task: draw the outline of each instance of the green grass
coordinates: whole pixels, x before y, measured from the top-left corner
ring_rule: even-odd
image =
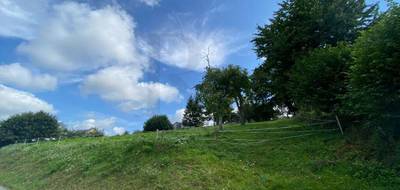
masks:
[[[59,142],[49,142],[38,144],[18,144],[0,148],[0,184],[12,189],[148,189],[249,189],[253,190],[262,189],[307,189],[400,189],[400,178],[392,171],[375,162],[359,159],[357,149],[345,144],[343,137],[336,131],[325,132],[321,131],[312,132],[310,136],[297,136],[311,133],[305,130],[321,129],[322,126],[301,128],[301,123],[291,120],[279,120],[275,121],[249,124],[245,126],[226,126],[227,132],[215,134],[214,128],[206,128],[186,129],[159,133],[158,138],[156,133],[139,133],[132,135],[118,137],[69,139]],[[249,129],[259,129],[254,131],[242,131]],[[334,129],[334,125],[325,127]],[[269,131],[262,131],[269,127]],[[228,130],[242,130],[234,132]]]

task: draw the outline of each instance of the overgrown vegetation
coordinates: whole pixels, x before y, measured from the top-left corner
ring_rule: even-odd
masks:
[[[400,187],[399,171],[385,167],[378,162],[370,161],[360,158],[359,146],[347,144],[338,131],[327,131],[301,132],[309,130],[317,130],[336,129],[335,125],[307,127],[302,127],[302,123],[291,120],[279,120],[268,122],[247,124],[243,127],[238,125],[225,127],[225,132],[214,134],[214,128],[198,128],[159,132],[158,139],[156,133],[137,133],[133,135],[99,138],[89,138],[67,139],[60,142],[49,142],[38,144],[18,144],[5,147],[0,150],[0,184],[14,190],[25,189],[176,189],[325,189],[370,189],[395,190]],[[309,133],[313,134],[306,136],[297,136]],[[249,139],[248,141],[237,139]]]

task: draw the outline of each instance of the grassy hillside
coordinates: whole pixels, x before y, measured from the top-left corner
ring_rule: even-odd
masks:
[[[336,131],[326,130],[336,126],[324,126],[304,127],[300,123],[290,120],[280,120],[268,122],[249,124],[243,127],[239,126],[227,126],[226,132],[215,134],[213,128],[203,129],[188,129],[159,133],[140,133],[126,136],[102,138],[71,139],[58,142],[49,142],[38,144],[19,144],[5,147],[0,149],[0,184],[11,189],[253,189],[352,189],[356,190],[365,189],[400,189],[400,178],[392,171],[376,163],[364,161],[357,157],[357,149],[344,143],[343,137]],[[316,130],[311,132],[307,130]]]

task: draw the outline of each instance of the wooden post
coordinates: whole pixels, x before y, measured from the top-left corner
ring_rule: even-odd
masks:
[[[344,134],[342,127],[342,126],[339,119],[337,115],[335,115],[335,116],[337,123],[342,135]]]
[[[24,141],[24,145],[26,145],[26,138]]]
[[[39,143],[40,138],[37,138],[37,140],[36,144],[40,144]]]
[[[60,135],[58,139],[57,145],[60,143],[61,137]]]
[[[156,131],[156,140],[158,140],[159,132],[158,128]]]

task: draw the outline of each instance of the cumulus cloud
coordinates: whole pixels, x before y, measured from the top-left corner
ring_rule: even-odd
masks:
[[[173,123],[178,122],[182,122],[183,116],[184,116],[185,108],[180,109],[176,110],[175,115],[170,118],[171,122]]]
[[[98,94],[102,99],[113,102],[117,102],[119,104],[119,108],[124,111],[129,111],[143,109],[152,107],[159,101],[172,102],[181,98],[178,89],[169,85],[153,82],[141,82],[139,81],[143,75],[141,71],[134,67],[128,66],[113,66],[101,70],[96,73],[86,77],[81,86],[81,89],[84,94]]]
[[[147,5],[152,7],[155,6],[159,5],[159,4],[161,0],[138,0],[141,2],[146,4]]]
[[[124,126],[125,121],[115,117],[105,116],[99,115],[92,113],[93,114],[88,114],[84,120],[78,121],[70,122],[66,125],[70,128],[74,130],[86,130],[94,128],[98,129],[102,131],[107,135],[121,135],[125,133],[127,131],[125,127],[121,127],[120,125]]]
[[[32,94],[27,92],[21,91],[2,85],[0,85],[0,119],[4,119],[12,115],[20,113],[32,111],[31,112],[43,111],[51,113],[55,112],[52,105],[36,97]]]
[[[6,65],[0,65],[0,83],[1,83],[21,88],[34,90],[39,91],[54,90],[57,85],[57,78],[54,77],[48,74],[34,74],[28,69],[17,63]]]
[[[157,51],[152,50],[151,54],[161,62],[181,68],[198,71],[204,70],[208,63],[206,60],[208,56],[210,66],[219,66],[223,64],[227,56],[231,53],[229,49],[229,41],[224,33],[220,31],[209,31],[197,32],[188,30],[182,33],[178,32],[167,33],[165,36],[161,37],[161,42],[160,47],[155,48]]]
[[[96,128],[100,130],[104,130],[111,129],[113,128],[116,122],[116,118],[114,117],[101,118],[91,117],[93,118],[89,118],[82,121],[75,122],[71,124],[72,129],[77,130],[85,130],[89,129]]]
[[[13,37],[25,39],[32,39],[35,34],[35,29],[42,18],[45,17],[48,6],[47,0],[37,0],[33,1],[19,0],[0,0],[0,22],[2,26],[0,28],[0,36]]]
[[[118,135],[121,135],[125,133],[126,131],[126,129],[122,127],[114,127],[113,130],[114,133]]]
[[[41,22],[37,35],[34,39],[23,44],[18,47],[18,51],[30,57],[34,63],[42,67],[59,71],[91,70],[115,64],[135,64],[139,67],[147,65],[147,61],[145,57],[138,53],[134,43],[135,39],[134,31],[135,25],[132,18],[125,12],[119,8],[110,5],[100,9],[93,9],[86,4],[80,4],[73,2],[68,2],[53,6],[53,10],[49,15],[48,19]]]

